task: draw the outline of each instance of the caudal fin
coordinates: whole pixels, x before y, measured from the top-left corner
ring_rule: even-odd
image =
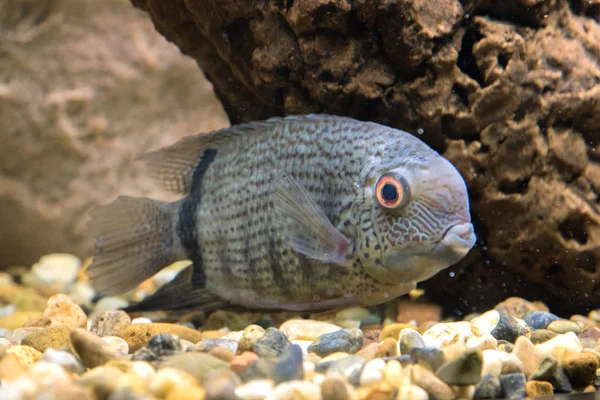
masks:
[[[176,203],[170,203],[144,198],[121,196],[111,204],[94,209],[91,214],[90,231],[95,237],[95,252],[92,263],[86,271],[94,287],[102,295],[112,295],[122,293],[134,288],[139,284],[176,260],[179,248],[175,248],[173,232],[177,209]]]

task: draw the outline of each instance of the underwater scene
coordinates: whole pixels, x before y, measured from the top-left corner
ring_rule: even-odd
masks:
[[[0,400],[33,399],[56,400],[321,400],[600,399],[600,0],[0,0]]]

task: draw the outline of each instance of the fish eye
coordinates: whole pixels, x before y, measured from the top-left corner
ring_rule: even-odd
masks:
[[[379,204],[385,208],[397,208],[405,204],[410,194],[410,189],[405,179],[397,174],[384,174],[377,182],[376,187],[376,194]]]

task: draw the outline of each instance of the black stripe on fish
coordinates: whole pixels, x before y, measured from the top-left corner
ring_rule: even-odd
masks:
[[[201,191],[203,178],[210,165],[215,158],[217,153],[217,149],[207,149],[204,152],[194,171],[190,193],[185,197],[179,211],[177,228],[182,247],[186,250],[188,258],[193,262],[193,266],[192,283],[194,287],[204,287],[206,278],[202,264],[202,258],[196,234],[195,226],[196,220],[196,211],[201,199]]]

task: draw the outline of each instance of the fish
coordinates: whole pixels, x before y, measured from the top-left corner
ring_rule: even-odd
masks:
[[[247,309],[273,311],[315,311],[356,306],[377,305],[406,294],[421,282],[463,259],[476,242],[465,181],[454,165],[413,134],[377,123],[324,113],[271,118],[186,137],[174,144],[142,156],[148,174],[161,187],[179,195],[174,202],[124,196],[92,210],[89,226],[95,241],[92,262],[86,272],[99,295],[114,295],[127,292],[175,261],[189,260],[190,264],[169,282],[141,301],[128,307],[125,311]]]

